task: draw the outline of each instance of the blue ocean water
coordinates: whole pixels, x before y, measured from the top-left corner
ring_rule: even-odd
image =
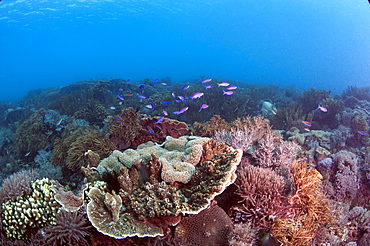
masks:
[[[100,78],[119,78],[135,80],[169,77],[176,82],[203,76],[222,78],[253,83],[272,84],[282,86],[293,85],[303,89],[314,87],[340,93],[349,85],[370,86],[370,6],[367,0],[288,0],[284,1],[272,0],[184,0],[180,1],[164,0],[76,0],[72,1],[30,0],[2,0],[0,4],[0,100],[16,100],[24,97],[32,89],[64,86],[76,81]]]

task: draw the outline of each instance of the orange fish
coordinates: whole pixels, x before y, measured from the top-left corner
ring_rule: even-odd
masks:
[[[119,121],[123,121],[122,117],[121,117],[117,115],[116,115],[111,116],[115,119]]]

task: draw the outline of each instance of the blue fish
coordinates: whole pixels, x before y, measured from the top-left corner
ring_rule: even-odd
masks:
[[[155,133],[154,132],[152,128],[148,126],[146,126],[147,131],[151,134]]]
[[[158,124],[164,120],[164,116],[162,116],[153,124]]]
[[[160,102],[163,104],[170,104],[172,102],[162,101]]]

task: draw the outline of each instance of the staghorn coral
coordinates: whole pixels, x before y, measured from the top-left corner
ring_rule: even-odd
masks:
[[[71,212],[63,211],[56,215],[56,219],[54,225],[49,225],[42,229],[43,240],[45,243],[45,245],[51,245],[55,246],[62,245],[71,245],[86,246],[90,245],[89,241],[86,239],[90,234],[92,227],[83,215],[78,212]]]
[[[49,188],[51,182],[46,178],[39,180],[37,180],[31,183],[32,193],[27,195],[19,196],[14,200],[10,200],[2,204],[2,212],[1,216],[3,227],[3,231],[8,238],[12,238],[20,240],[24,240],[30,237],[30,235],[34,234],[42,227],[48,224],[55,224],[55,217],[58,212],[60,207],[54,198],[54,195]]]
[[[213,205],[208,208],[203,210],[197,214],[190,215],[182,219],[180,223],[176,227],[175,232],[174,241],[180,245],[199,246],[228,245],[228,240],[233,229],[233,225],[231,220],[223,209],[216,205]]]
[[[138,147],[138,151],[143,148],[148,153],[135,160],[128,155],[128,159],[116,152],[101,162],[97,168],[102,180],[106,180],[108,189],[91,189],[89,193],[91,200],[88,205],[87,210],[89,219],[97,230],[104,234],[117,238],[138,237],[163,235],[163,228],[174,223],[181,214],[195,214],[206,208],[214,197],[223,192],[227,186],[234,182],[236,178],[235,171],[241,157],[241,152],[211,139],[195,137],[182,137],[178,139],[170,138],[161,146],[148,143]],[[196,164],[194,172],[189,181],[185,185],[178,182],[165,182],[162,178],[159,157],[163,152],[170,153],[165,148],[181,150],[187,154],[185,158],[190,163]],[[186,150],[200,144],[203,148],[202,155],[198,161],[188,160],[196,157]],[[114,208],[105,201],[113,196],[117,200],[119,196],[122,200],[122,204]],[[182,151],[173,151],[175,159],[182,155]],[[117,211],[121,211],[117,217]]]
[[[294,162],[292,168],[294,191],[288,196],[288,201],[292,208],[292,212],[290,216],[286,218],[277,218],[274,222],[271,229],[273,237],[282,245],[292,245],[297,246],[310,245],[317,230],[319,230],[322,226],[331,221],[330,213],[331,209],[328,200],[327,201],[321,191],[322,177],[316,169],[308,168],[308,164],[303,162]]]

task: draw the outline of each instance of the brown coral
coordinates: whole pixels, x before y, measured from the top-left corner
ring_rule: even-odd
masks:
[[[290,217],[286,218],[279,218],[274,221],[272,228],[272,233],[274,238],[283,245],[291,245],[298,246],[309,245],[313,238],[316,231],[325,224],[331,221],[330,212],[331,211],[328,200],[326,200],[321,190],[321,182],[322,176],[316,169],[308,168],[308,164],[303,162],[294,162],[292,169],[294,189],[292,194],[287,198],[293,210]]]
[[[223,209],[216,205],[214,205],[202,211],[197,214],[187,216],[183,218],[176,228],[174,241],[180,245],[203,246],[226,245],[228,244],[228,240],[233,229],[233,225],[231,220]]]
[[[188,127],[186,123],[182,122],[172,119],[165,118],[159,123],[155,123],[160,119],[156,117],[154,118],[144,118],[139,122],[142,128],[136,138],[132,141],[132,145],[137,146],[148,141],[163,142],[168,135],[175,138],[186,135],[189,131]]]
[[[56,217],[56,224],[42,229],[44,237],[45,245],[51,245],[55,246],[62,245],[73,245],[86,246],[91,245],[86,238],[90,235],[91,226],[83,215],[77,212],[71,212],[61,211]]]
[[[235,172],[241,158],[241,151],[216,142],[214,139],[183,136],[179,141],[170,137],[160,146],[151,142],[138,146],[137,153],[129,148],[130,155],[125,155],[117,150],[109,157],[101,161],[97,169],[102,179],[106,181],[110,189],[91,189],[89,195],[91,199],[88,205],[88,216],[93,225],[102,233],[117,238],[122,238],[136,236],[140,237],[161,235],[165,234],[163,228],[172,224],[174,219],[182,214],[196,214],[205,209],[216,196],[224,191],[236,178]],[[186,161],[194,162],[190,159],[199,159],[193,164],[195,169],[194,173],[190,173],[190,179],[186,184],[181,184],[177,181],[171,182],[166,182],[162,180],[160,160],[158,156],[164,156],[167,152],[169,160],[172,155],[173,160],[182,155]],[[117,210],[105,202],[107,199],[113,201],[118,199],[110,199],[112,196],[118,198],[118,193],[122,201],[118,220],[115,214]],[[196,145],[201,145],[203,150],[201,158],[192,152],[186,152],[190,148],[194,150]],[[170,148],[171,152],[165,149]]]

